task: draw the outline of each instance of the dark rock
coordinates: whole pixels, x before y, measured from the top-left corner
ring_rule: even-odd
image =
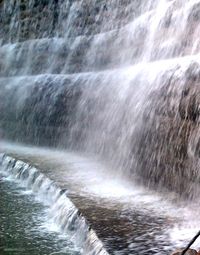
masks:
[[[197,251],[193,249],[189,249],[185,254],[186,255],[198,255]],[[179,250],[173,253],[171,254],[174,255],[181,255],[181,254],[183,250]]]
[[[194,62],[190,64],[185,73],[186,80],[194,82],[200,82],[200,67],[198,63]]]
[[[187,119],[195,122],[199,120],[200,112],[200,68],[199,64],[194,62],[188,68],[185,73],[185,84],[183,89],[181,98],[179,106],[179,113],[182,119],[186,120]]]
[[[199,22],[200,18],[200,3],[196,3],[191,10],[191,11],[188,17],[188,21],[191,22]]]

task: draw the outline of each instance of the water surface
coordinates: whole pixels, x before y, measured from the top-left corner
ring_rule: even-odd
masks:
[[[61,255],[79,255],[80,253],[68,239],[67,235],[61,235],[55,225],[48,219],[48,208],[34,197],[31,193],[20,187],[15,183],[0,176],[0,248],[0,255],[52,255],[56,254]]]

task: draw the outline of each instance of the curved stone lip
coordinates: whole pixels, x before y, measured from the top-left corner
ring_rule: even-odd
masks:
[[[5,168],[11,167],[9,168],[13,170],[18,166],[18,169],[22,166],[29,170],[34,169],[48,180],[52,182],[55,187],[60,191],[61,196],[63,196],[64,195],[73,208],[73,209],[77,211],[77,216],[79,221],[84,221],[86,230],[86,236],[85,243],[83,243],[84,248],[82,250],[81,254],[86,255],[110,255],[106,250],[102,242],[98,237],[96,233],[91,227],[88,221],[67,195],[65,190],[59,187],[57,183],[56,183],[44,174],[37,168],[23,161],[10,156],[5,153],[0,153],[0,174],[1,172],[1,167],[7,166]]]

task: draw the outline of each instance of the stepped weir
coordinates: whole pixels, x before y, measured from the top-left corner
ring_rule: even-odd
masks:
[[[200,0],[181,1],[177,0],[73,0],[0,0],[0,139],[0,152],[9,155],[4,157],[2,162],[6,161],[6,157],[13,157],[39,169],[48,180],[57,181],[58,187],[69,190],[69,197],[83,213],[84,218],[101,239],[109,254],[146,254],[156,254],[167,254],[175,246],[173,242],[178,242],[180,237],[173,237],[174,225],[177,220],[174,213],[176,210],[190,224],[199,205],[200,155],[200,37]],[[160,202],[170,215],[163,214],[158,208]],[[129,207],[131,196],[139,202]],[[148,197],[148,201],[155,201],[153,207],[143,198]],[[136,234],[131,234],[133,221]],[[113,228],[105,219],[112,219]],[[28,173],[31,168],[28,164],[27,170],[20,170]],[[163,232],[163,236],[158,230],[159,225]],[[147,236],[143,233],[142,228],[146,229]],[[152,218],[151,211],[156,212]],[[194,223],[190,229],[195,230]],[[21,176],[17,169],[16,175]],[[8,158],[12,163],[14,159]]]

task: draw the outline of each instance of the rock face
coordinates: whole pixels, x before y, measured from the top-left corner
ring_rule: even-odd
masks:
[[[185,254],[186,255],[198,255],[197,251],[193,249],[189,249]],[[182,250],[178,250],[180,251],[177,251],[171,254],[174,255],[181,255]]]
[[[150,104],[151,106],[145,114],[144,121],[149,125],[145,125],[143,130],[139,132],[137,140],[138,146],[133,149],[139,159],[138,170],[144,180],[150,179],[150,185],[159,183],[159,188],[167,187],[168,189],[176,191],[181,194],[183,193],[189,197],[196,196],[198,192],[199,178],[199,148],[200,144],[199,127],[200,121],[199,117],[200,101],[200,79],[199,81],[200,68],[197,63],[191,63],[184,73],[184,77],[177,78],[173,73],[169,79],[163,76],[163,88],[150,94]],[[180,89],[180,83],[182,87]]]
[[[198,57],[200,41],[199,36],[200,28],[198,10],[200,5],[191,0],[184,4],[177,0],[159,2],[154,1],[122,0],[74,0],[52,0],[48,1],[36,0],[0,0],[0,132],[1,137],[28,143],[58,146],[85,151],[99,155],[117,171],[121,171],[128,177],[137,176],[138,180],[153,187],[170,189],[190,197],[198,196],[200,143],[199,119],[200,111],[200,63]]]
[[[122,0],[116,1],[112,0],[108,2],[104,0],[73,1],[69,0],[31,0],[16,1],[9,0],[7,1],[1,1],[1,22],[5,25],[0,29],[2,29],[1,33],[4,43],[9,41],[14,42],[21,42],[26,40],[50,37],[56,36],[61,37],[66,36],[66,32],[69,37],[74,37],[87,35],[88,36],[118,28],[125,25],[140,14],[141,1]],[[15,24],[11,24],[14,20]],[[108,24],[108,17],[110,21]]]

